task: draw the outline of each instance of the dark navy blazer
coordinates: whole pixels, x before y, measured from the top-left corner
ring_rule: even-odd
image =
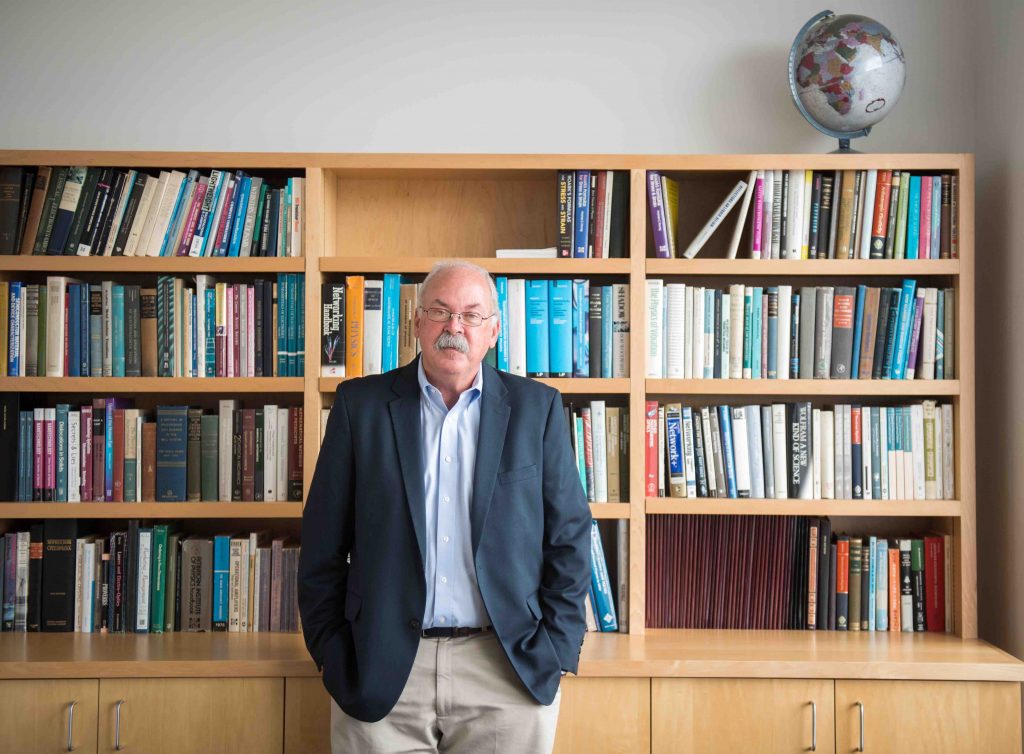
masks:
[[[304,639],[331,696],[348,715],[364,721],[379,721],[394,707],[408,679],[419,641],[426,596],[424,569],[425,515],[417,361],[384,374],[342,382],[337,390],[303,515],[298,596]],[[584,599],[590,585],[590,512],[581,486],[558,391],[535,381],[511,375],[481,364],[484,374],[471,514],[471,535],[477,579],[483,601],[503,650],[529,693],[541,704],[551,704],[559,686],[561,670],[576,672],[585,628]]]

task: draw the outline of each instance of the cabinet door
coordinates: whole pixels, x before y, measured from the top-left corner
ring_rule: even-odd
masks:
[[[323,684],[320,676],[312,677],[291,677],[286,679],[285,710],[285,753],[298,752],[305,754],[331,754],[331,699]]]
[[[562,679],[561,687],[562,691],[554,750],[554,754],[573,754],[577,752],[600,752],[604,754],[631,754],[650,751],[650,678],[590,678],[567,677]]]
[[[135,678],[131,679],[101,679],[99,693],[99,752],[115,751],[115,742],[119,741],[123,751],[151,754],[179,754],[183,752],[217,752],[221,754],[280,754],[282,750],[284,706],[284,678]],[[117,719],[118,702],[122,700],[119,727]]]
[[[97,715],[98,681],[94,679],[70,679],[66,680],[18,680],[0,681],[0,735],[3,751],[50,753],[69,751],[69,727],[74,752],[93,753],[97,751]]]
[[[833,694],[833,681],[809,679],[712,679],[654,678],[652,682],[652,751],[656,754],[679,754],[747,751],[789,753],[813,751],[831,754],[835,750]]]
[[[860,751],[861,709],[857,702],[863,705],[864,752],[898,751],[902,754],[951,754],[971,751],[992,754],[1021,751],[1021,697],[1019,684],[1003,682],[912,681],[836,680],[837,748],[839,752]]]

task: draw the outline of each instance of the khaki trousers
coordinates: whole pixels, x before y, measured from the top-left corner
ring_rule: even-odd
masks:
[[[384,719],[375,723],[362,722],[347,715],[332,698],[331,731],[333,754],[393,754],[409,752],[445,752],[475,754],[550,753],[553,747],[561,694],[560,689],[549,707],[538,704],[521,684],[493,631],[462,638],[421,638],[410,677],[395,707]]]

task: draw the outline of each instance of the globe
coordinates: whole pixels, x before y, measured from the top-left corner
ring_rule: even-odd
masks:
[[[790,52],[788,73],[791,92],[798,110],[817,130],[840,140],[840,151],[849,151],[849,139],[868,135],[870,129],[884,118],[895,105],[903,90],[906,74],[905,58],[900,44],[886,27],[873,19],[854,14],[836,15],[831,11],[823,11],[809,20],[797,35]]]

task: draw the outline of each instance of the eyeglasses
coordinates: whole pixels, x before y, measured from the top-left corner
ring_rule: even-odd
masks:
[[[421,311],[425,312],[427,318],[431,321],[439,323],[446,323],[454,317],[458,317],[463,324],[468,327],[475,327],[479,326],[486,320],[495,316],[494,314],[485,316],[473,311],[465,312],[453,312],[443,308],[437,307],[426,308],[422,307],[416,307]]]

